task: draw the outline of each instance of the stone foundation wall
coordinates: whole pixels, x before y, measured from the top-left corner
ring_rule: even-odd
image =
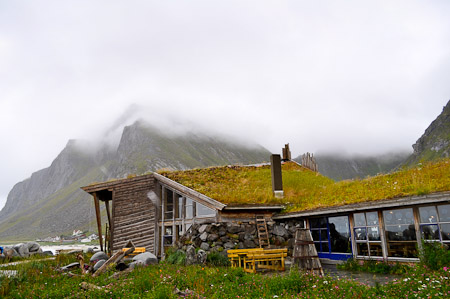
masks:
[[[202,249],[206,252],[218,252],[226,255],[228,249],[237,249],[254,248],[259,247],[259,242],[255,220],[248,222],[235,222],[204,224],[195,224],[187,231],[185,235],[181,237],[175,246],[179,249],[186,251],[189,245]],[[286,222],[280,222],[268,221],[267,225],[271,247],[276,248],[288,248],[289,254],[292,254],[296,228],[303,228],[303,222],[290,221]]]

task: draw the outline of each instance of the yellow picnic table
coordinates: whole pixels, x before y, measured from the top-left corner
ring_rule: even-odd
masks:
[[[287,249],[271,249],[253,248],[251,249],[244,249],[228,250],[228,257],[230,260],[232,267],[240,267],[244,269],[244,271],[252,273],[256,273],[257,269],[268,269],[281,271],[285,271],[285,259],[287,256]]]

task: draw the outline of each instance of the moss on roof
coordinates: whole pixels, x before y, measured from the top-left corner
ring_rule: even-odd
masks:
[[[278,199],[273,196],[271,186],[271,173],[269,165],[261,166],[231,166],[215,167],[182,171],[161,171],[160,174],[223,203],[230,205],[253,204],[283,204],[287,206],[285,212],[291,212],[363,202],[387,199],[445,191],[450,191],[450,159],[446,159],[433,163],[420,164],[414,169],[404,169],[391,174],[380,175],[359,180],[335,182],[330,179],[292,162],[282,164],[283,186],[285,194],[284,199]]]

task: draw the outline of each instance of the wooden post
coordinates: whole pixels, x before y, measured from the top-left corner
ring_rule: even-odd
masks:
[[[97,224],[98,228],[98,233],[100,246],[100,250],[103,251],[103,243],[102,234],[101,217],[99,204],[99,200],[96,193],[93,193],[94,199],[94,203],[95,207]]]
[[[108,222],[109,226],[109,233],[108,237],[109,243],[108,241],[108,246],[107,251],[108,249],[109,254],[112,254],[112,221],[111,217],[109,204],[109,200],[105,200],[105,205],[107,213]],[[106,236],[105,237],[106,239]]]

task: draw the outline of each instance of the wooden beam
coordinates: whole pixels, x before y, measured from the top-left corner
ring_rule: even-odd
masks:
[[[109,242],[108,246],[109,245],[107,249],[110,255],[112,252],[112,221],[111,217],[109,204],[109,200],[106,200],[104,201],[107,213],[108,222],[110,230],[109,228]],[[106,236],[105,237],[106,239]]]
[[[195,200],[204,205],[210,208],[218,210],[222,210],[226,205],[205,195],[187,187],[172,180],[157,173],[154,173],[153,176],[160,182],[175,190],[177,192],[183,196],[185,196]]]
[[[103,245],[102,234],[101,217],[99,203],[99,198],[98,200],[97,195],[94,191],[93,195],[94,197],[94,203],[95,207],[97,224],[98,228],[98,232],[100,247],[101,251],[103,251]]]

